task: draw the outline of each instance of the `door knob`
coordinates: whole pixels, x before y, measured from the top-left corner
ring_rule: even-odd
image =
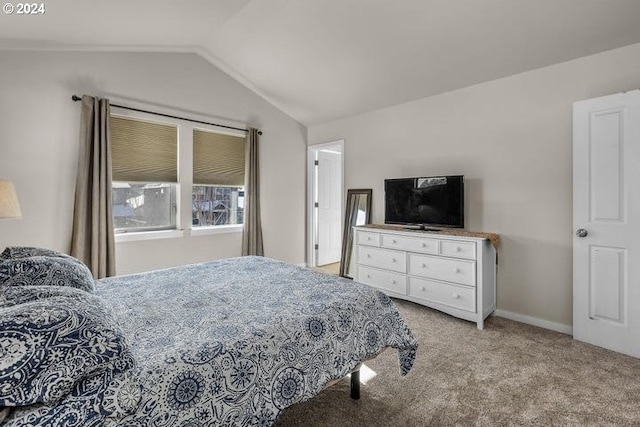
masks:
[[[586,237],[588,235],[588,231],[585,229],[581,228],[576,231],[576,236],[582,238]]]

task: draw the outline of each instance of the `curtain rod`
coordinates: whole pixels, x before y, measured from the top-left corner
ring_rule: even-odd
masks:
[[[128,110],[133,111],[156,115],[169,118],[176,119],[184,120],[196,123],[210,125],[239,131],[248,132],[247,129],[229,126],[208,122],[187,118],[176,116],[166,114],[157,112],[134,108],[115,104],[110,104],[111,106]],[[72,95],[71,99],[75,102],[80,101],[83,99],[76,95]],[[262,135],[262,131],[258,131],[258,135]]]

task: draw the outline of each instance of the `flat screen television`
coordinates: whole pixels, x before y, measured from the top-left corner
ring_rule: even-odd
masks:
[[[448,228],[464,228],[464,175],[443,176],[389,179],[385,179],[385,223],[418,226],[422,229],[426,226]]]

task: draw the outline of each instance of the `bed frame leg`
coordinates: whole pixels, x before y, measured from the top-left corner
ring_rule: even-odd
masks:
[[[350,394],[350,395],[353,400],[357,400],[360,399],[360,371],[359,369],[351,373]]]

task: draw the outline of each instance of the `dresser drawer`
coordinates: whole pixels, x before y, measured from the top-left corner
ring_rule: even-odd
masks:
[[[402,252],[365,246],[358,246],[358,263],[364,265],[371,266],[402,273],[406,273],[406,253]]]
[[[386,248],[432,254],[438,254],[438,241],[434,239],[424,238],[416,238],[404,236],[381,234],[381,246]]]
[[[458,241],[448,240],[442,240],[440,247],[440,254],[459,258],[472,259],[476,260],[476,247],[475,243],[471,242]]]
[[[357,231],[357,244],[363,245],[374,246],[380,246],[380,233],[373,232]]]
[[[402,295],[406,295],[406,284],[407,276],[403,274],[380,270],[360,265],[358,268],[358,278],[359,282],[378,288],[388,291],[394,292]]]
[[[476,293],[474,288],[463,287],[429,280],[409,277],[408,295],[417,298],[434,302],[452,307],[471,312],[476,312]]]
[[[433,279],[446,281],[471,286],[476,286],[475,261],[464,260],[425,255],[409,254],[409,274]]]

